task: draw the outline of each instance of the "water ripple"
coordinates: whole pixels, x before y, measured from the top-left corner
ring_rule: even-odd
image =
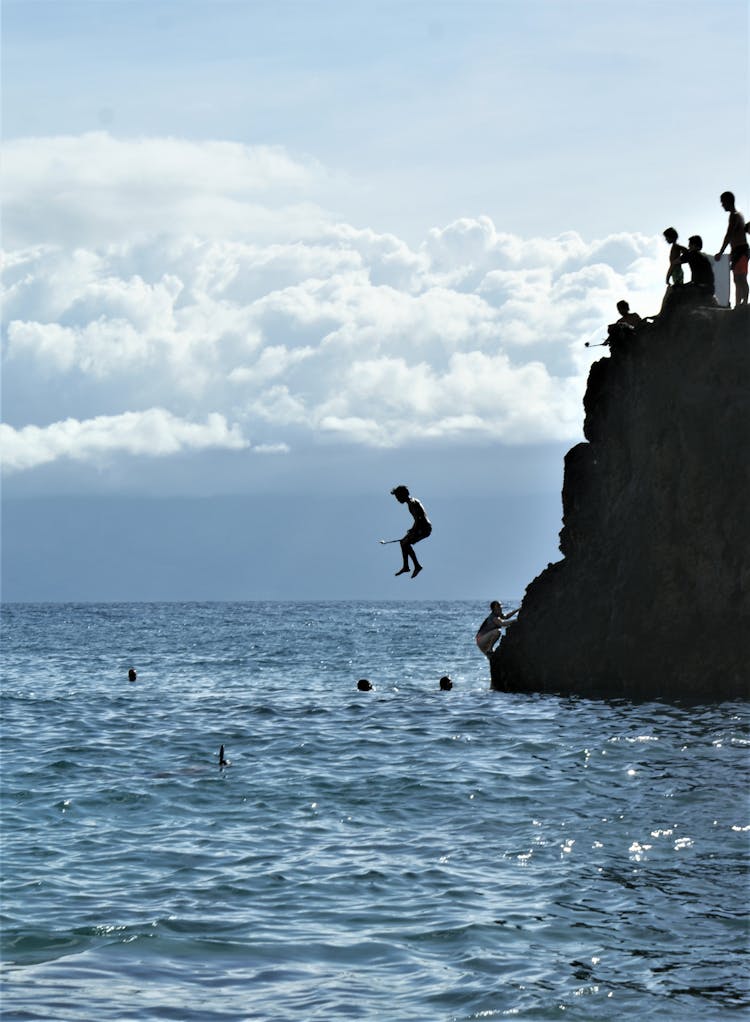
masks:
[[[747,1009],[748,714],[745,704],[691,707],[518,696],[488,692],[485,665],[470,641],[483,606],[470,604],[408,605],[200,605],[5,607],[3,689],[3,1019],[86,1020],[345,1020],[592,1019],[717,1019]],[[438,693],[436,680],[447,671],[455,681],[452,693]],[[216,753],[223,743],[233,765],[220,771]],[[360,675],[373,679],[375,693],[354,690]],[[127,668],[136,663],[139,681],[127,683]],[[289,646],[290,631],[304,637],[298,648]]]

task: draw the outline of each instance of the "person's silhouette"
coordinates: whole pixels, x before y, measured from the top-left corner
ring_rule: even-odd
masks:
[[[717,262],[728,245],[730,246],[730,264],[735,284],[736,307],[748,303],[748,258],[750,251],[746,238],[746,226],[744,217],[740,211],[736,209],[734,196],[733,192],[725,191],[720,197],[722,206],[729,214],[727,230],[721,247],[714,257]]]
[[[616,307],[621,316],[617,321],[618,324],[624,324],[634,327],[644,322],[638,313],[630,311],[629,302],[622,300],[617,302]]]
[[[682,285],[684,279],[682,269],[677,259],[687,251],[684,246],[677,244],[678,233],[674,227],[669,227],[663,231],[663,236],[670,246],[669,259],[669,265],[666,276],[666,285]]]
[[[703,242],[701,236],[695,235],[689,238],[688,247],[684,255],[679,258],[680,263],[687,263],[691,271],[691,281],[688,286],[710,297],[714,295],[715,289],[714,271],[710,260],[702,251]]]
[[[395,486],[391,492],[401,504],[405,502],[414,520],[414,524],[400,541],[403,563],[401,569],[396,572],[396,576],[409,572],[409,559],[411,559],[414,566],[410,576],[414,578],[421,572],[422,566],[419,562],[413,548],[416,543],[429,536],[432,530],[431,524],[427,518],[425,510],[419,500],[410,496],[408,488],[403,485]]]

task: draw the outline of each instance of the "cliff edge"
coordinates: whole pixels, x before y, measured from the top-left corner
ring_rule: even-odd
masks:
[[[706,306],[687,288],[674,306],[654,324],[611,339],[611,355],[592,364],[584,400],[586,441],[572,448],[565,457],[560,561],[550,565],[528,586],[519,614],[491,659],[492,688],[512,691],[549,692],[609,698],[724,699],[750,696],[750,309],[728,310]]]

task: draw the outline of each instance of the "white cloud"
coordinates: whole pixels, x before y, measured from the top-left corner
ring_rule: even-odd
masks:
[[[290,452],[290,447],[285,443],[280,443],[276,444],[260,444],[253,447],[254,453],[261,454],[267,454],[271,455],[276,454],[286,454]]]
[[[471,436],[509,443],[543,441],[559,438],[561,431],[575,436],[579,428],[580,398],[576,382],[554,380],[541,363],[533,362],[514,367],[505,354],[489,355],[476,351],[454,353],[445,371],[437,372],[424,363],[413,367],[403,359],[381,359],[352,364],[340,392],[310,413],[322,430],[334,431],[371,446],[397,446],[416,439],[457,439]],[[366,417],[354,414],[357,409],[371,413]]]
[[[244,434],[254,436],[256,452],[280,453],[321,436],[361,445],[391,446],[456,439],[514,444],[574,440],[580,435],[585,378],[592,356],[582,342],[602,336],[623,296],[643,315],[657,310],[663,285],[664,251],[658,239],[623,233],[587,242],[575,233],[529,240],[498,231],[486,215],[433,229],[417,251],[395,236],[334,222],[317,208],[314,219],[288,217],[290,193],[308,204],[324,171],[278,150],[168,139],[124,141],[98,136],[11,142],[10,193],[15,235],[27,240],[6,259],[4,360],[7,420],[19,428],[5,430],[15,468],[30,467],[56,457],[96,458],[102,451],[153,454],[206,446],[242,447]],[[232,222],[215,212],[225,202],[235,207]],[[255,229],[259,202],[268,236]],[[60,230],[63,212],[76,229]]]
[[[0,423],[0,446],[3,468],[8,471],[26,469],[68,457],[77,460],[92,460],[120,451],[131,455],[164,456],[187,450],[201,450],[209,448],[242,449],[248,446],[238,426],[228,426],[224,416],[216,413],[208,415],[204,423],[185,422],[159,407],[140,412],[130,412],[114,416],[100,416],[83,421],[71,418],[41,428],[33,425],[17,429]]]
[[[17,139],[6,142],[3,155],[4,233],[6,241],[13,248],[48,241],[74,245],[110,243],[117,239],[166,233],[197,233],[205,237],[236,237],[248,232],[276,239],[318,231],[324,218],[316,202],[308,200],[307,193],[324,183],[326,173],[313,159],[294,159],[282,147],[245,145],[223,141],[194,141],[172,138],[119,139],[103,131],[83,135]]]

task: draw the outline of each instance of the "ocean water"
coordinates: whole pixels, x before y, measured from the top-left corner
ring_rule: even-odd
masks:
[[[15,1020],[200,1020],[350,1020],[591,1019],[719,1019],[748,1017],[748,705],[741,703],[692,706],[614,703],[490,692],[486,662],[472,643],[485,603],[417,603],[8,605],[3,610],[2,747],[2,1019]],[[222,743],[232,766],[220,770],[216,756]],[[440,693],[437,679],[447,672],[454,690]],[[360,676],[372,680],[374,692],[356,691]]]

